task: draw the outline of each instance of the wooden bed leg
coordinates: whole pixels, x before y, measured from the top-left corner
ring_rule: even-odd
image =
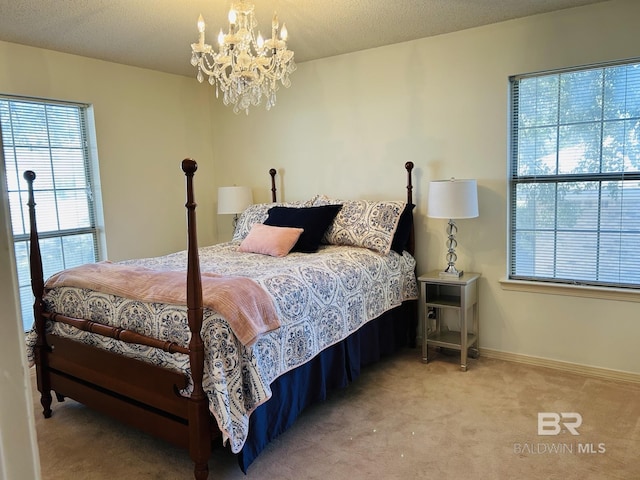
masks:
[[[209,427],[210,421],[208,407],[208,403],[206,397],[201,401],[193,401],[189,403],[190,442],[190,456],[194,463],[194,478],[197,480],[207,480],[209,471],[208,466],[208,461],[211,454],[211,440]]]
[[[38,374],[37,376],[38,380],[38,388],[41,394],[40,401],[43,408],[43,416],[46,418],[50,418],[52,414],[51,403],[52,405],[52,396],[48,386],[47,387],[43,386],[44,380],[41,379],[42,375]]]
[[[63,402],[65,401],[65,397],[61,394],[57,392],[55,392],[56,400],[59,402]]]
[[[38,323],[44,324],[44,320],[43,318],[36,320],[37,340],[34,350],[34,360],[36,367],[36,372],[37,388],[41,395],[40,402],[43,408],[43,417],[50,418],[52,414],[51,403],[52,405],[52,398],[48,367],[48,361],[47,357],[49,349],[44,338],[44,325],[38,327]],[[34,307],[35,312],[39,311],[39,307]],[[37,297],[35,302],[38,302]]]
[[[194,474],[194,478],[197,480],[207,480],[208,476],[208,465],[206,462],[204,465],[196,463],[195,465]]]
[[[41,396],[41,404],[43,407],[43,416],[46,418],[50,418],[52,414],[52,409],[50,408],[52,401],[52,396],[49,394],[44,394],[44,392]]]

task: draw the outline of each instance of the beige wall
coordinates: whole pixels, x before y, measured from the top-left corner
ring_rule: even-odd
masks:
[[[480,302],[481,346],[485,348],[609,369],[640,373],[635,339],[640,336],[640,303],[505,291],[498,282],[506,276],[508,77],[515,74],[640,56],[640,45],[637,41],[637,20],[640,16],[640,2],[629,0],[573,9],[302,64],[292,76],[292,88],[279,91],[278,104],[269,113],[259,109],[247,117],[216,107],[217,130],[225,141],[216,146],[216,167],[227,180],[244,180],[255,186],[264,186],[268,167],[280,169],[286,199],[298,201],[319,192],[349,198],[404,198],[404,163],[410,159],[416,164],[415,185],[418,272],[443,267],[445,254],[445,221],[425,217],[428,181],[451,177],[478,179],[480,218],[459,221],[459,266],[482,273]],[[253,142],[243,141],[244,132],[251,132]],[[267,199],[268,190],[260,188],[260,199]]]
[[[506,274],[506,206],[508,75],[640,56],[637,29],[640,1],[623,0],[579,8],[302,64],[292,76],[293,87],[279,91],[278,105],[268,113],[261,109],[237,116],[213,100],[213,90],[186,77],[175,76],[0,42],[0,92],[88,102],[94,105],[109,257],[113,260],[160,254],[184,248],[184,184],[178,165],[182,157],[195,157],[201,167],[196,180],[201,245],[228,238],[230,218],[215,216],[215,187],[241,183],[253,187],[255,201],[269,200],[268,168],[277,167],[279,192],[287,200],[305,199],[319,192],[347,198],[404,198],[405,161],[415,161],[416,238],[419,272],[444,266],[444,221],[425,218],[428,181],[452,176],[478,179],[481,217],[459,222],[459,266],[481,272],[481,347],[502,351],[640,374],[636,345],[640,332],[639,303],[504,291],[498,283]],[[14,414],[22,415],[23,409],[3,406],[0,415],[3,430]],[[1,364],[18,363],[19,352],[0,349]],[[3,288],[12,280],[2,275]],[[10,374],[21,376],[19,365]]]
[[[84,102],[92,104],[94,112],[107,239],[107,251],[111,260],[162,254],[185,247],[184,177],[180,169],[180,161],[186,157],[196,158],[199,165],[198,179],[206,185],[214,180],[212,157],[211,102],[210,91],[189,78],[12,44],[0,42],[0,93]],[[200,188],[197,198],[203,218],[211,219],[213,215],[213,189]],[[210,220],[203,223],[200,233],[201,242],[210,243],[216,238],[215,224]]]

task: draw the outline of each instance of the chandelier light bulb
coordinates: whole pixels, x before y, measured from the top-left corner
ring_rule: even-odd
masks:
[[[237,20],[237,13],[235,9],[231,8],[229,11],[228,16],[228,20],[231,25],[235,25]]]
[[[203,18],[200,14],[197,23],[198,33],[199,31],[198,47],[203,50],[205,43],[205,23]],[[197,65],[197,60],[195,56],[195,52],[194,51],[194,56],[192,56],[192,60],[191,62],[194,66]],[[196,63],[193,63],[195,59]]]
[[[286,41],[288,36],[288,32],[286,28],[286,24],[284,23],[283,23],[280,34],[281,40]]]
[[[223,47],[225,42],[224,43],[225,36],[223,30],[221,29],[218,35],[218,43],[220,47]]]
[[[262,33],[258,32],[258,36],[256,40],[257,45],[260,51],[261,50],[262,50],[264,46],[264,39],[261,34]]]

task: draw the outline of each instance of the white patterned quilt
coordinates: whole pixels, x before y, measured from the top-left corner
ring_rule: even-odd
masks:
[[[223,444],[228,440],[233,452],[239,452],[247,439],[250,412],[271,397],[270,384],[279,376],[309,360],[321,351],[345,338],[364,324],[405,301],[418,298],[414,258],[406,252],[402,255],[393,252],[385,256],[363,248],[338,246],[323,246],[315,254],[293,253],[281,258],[237,251],[238,241],[200,248],[201,271],[219,274],[252,277],[273,297],[282,327],[262,336],[251,347],[245,347],[235,338],[225,320],[216,312],[205,308],[202,335],[205,345],[205,368],[203,385],[208,396],[211,410],[223,435]],[[117,326],[187,346],[190,338],[186,306],[147,303],[71,287],[62,287],[48,292],[44,297],[49,311]],[[84,342],[167,367],[189,373],[189,358],[183,354],[169,354],[152,348],[129,344],[81,331],[63,324],[53,323],[52,331]],[[157,270],[186,270],[186,251],[161,257],[121,262],[125,264],[140,265]]]

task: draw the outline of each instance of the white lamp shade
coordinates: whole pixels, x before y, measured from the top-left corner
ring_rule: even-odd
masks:
[[[218,214],[238,214],[244,211],[247,207],[253,203],[252,192],[249,187],[241,186],[232,186],[228,187],[218,187]]]
[[[477,184],[476,180],[464,179],[453,179],[446,180],[431,181],[429,186],[427,210],[427,215],[432,218],[455,219],[475,218],[479,216],[477,192]]]

